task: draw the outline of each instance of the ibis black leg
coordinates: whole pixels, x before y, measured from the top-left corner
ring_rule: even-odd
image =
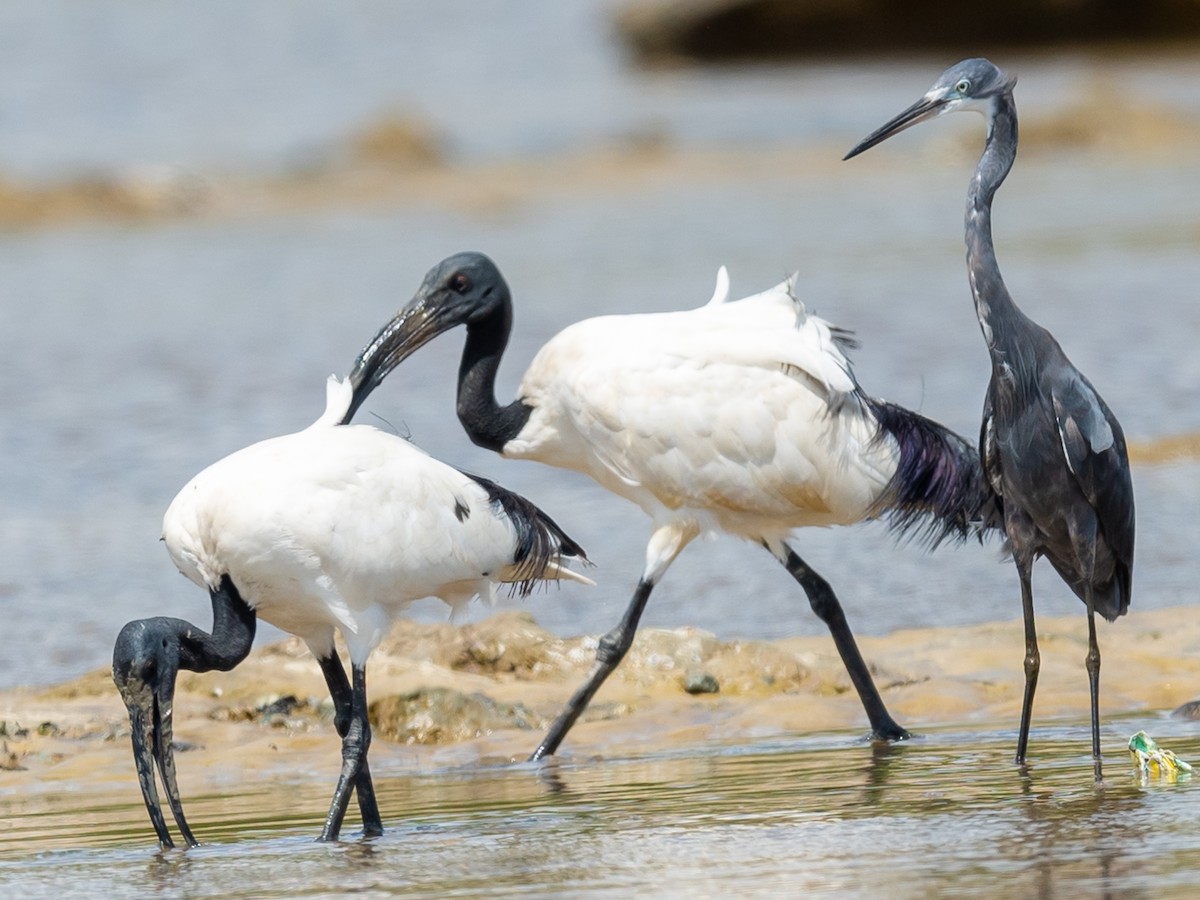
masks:
[[[338,838],[352,792],[364,768],[371,739],[366,697],[365,666],[352,665],[351,713],[347,731],[343,738],[343,765],[327,818],[319,840],[324,841],[334,841]]]
[[[784,565],[805,591],[814,612],[828,627],[844,664],[866,712],[871,726],[871,739],[894,741],[911,738],[910,733],[896,722],[888,712],[857,646],[837,597],[828,583],[810,567],[789,547],[785,546],[787,555]]]
[[[530,760],[538,760],[555,753],[561,742],[603,683],[624,657],[632,644],[639,621],[654,585],[642,578],[638,584],[631,601],[620,623],[600,639],[595,664],[586,682],[572,697],[541,743],[531,756]]]
[[[1015,761],[1019,766],[1025,764],[1031,723],[1032,708],[1040,670],[1040,659],[1034,615],[1031,581],[1031,564],[1017,561],[1021,589],[1026,649],[1024,661],[1025,684],[1020,721],[1017,750]]]
[[[345,739],[349,732],[352,715],[352,689],[336,651],[331,651],[329,655],[318,659],[333,701],[335,713],[335,727],[339,737]],[[379,836],[383,830],[368,763],[364,756],[355,785],[365,836]]]

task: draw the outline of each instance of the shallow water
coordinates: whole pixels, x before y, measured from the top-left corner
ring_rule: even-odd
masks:
[[[190,819],[204,845],[196,851],[157,853],[141,803],[64,796],[50,800],[47,812],[18,819],[16,828],[0,836],[0,885],[19,886],[24,897],[81,896],[101,888],[108,897],[336,896],[348,891],[364,896],[778,896],[780,892],[859,897],[950,895],[1184,897],[1200,889],[1200,824],[1195,815],[1200,780],[1142,783],[1123,750],[1130,732],[1144,726],[1183,758],[1200,759],[1200,737],[1191,723],[1114,720],[1105,724],[1106,783],[1093,786],[1086,722],[1053,722],[1034,728],[1028,771],[1012,766],[1013,731],[937,730],[898,746],[872,746],[849,734],[808,735],[746,746],[718,745],[636,757],[553,760],[542,766],[497,764],[414,773],[375,771],[386,834],[365,842],[348,830],[345,841],[330,847],[313,842],[331,787],[310,779],[222,796],[185,797]],[[14,798],[0,798],[0,818],[10,814]]]
[[[988,366],[962,271],[961,206],[973,154],[951,143],[978,130],[978,121],[932,126],[842,166],[836,159],[858,138],[920,93],[947,60],[886,60],[648,72],[629,67],[606,22],[611,2],[503,2],[468,16],[442,0],[407,3],[167,3],[146,10],[107,0],[82,11],[59,1],[0,9],[6,52],[0,54],[0,174],[43,181],[164,164],[206,172],[291,172],[343,151],[347,135],[393,112],[430,121],[455,162],[548,156],[648,134],[684,150],[679,176],[655,185],[610,183],[465,209],[325,209],[125,225],[96,222],[0,235],[0,617],[0,687],[56,682],[107,663],[113,636],[128,618],[165,613],[206,621],[207,598],[177,576],[157,541],[162,511],[195,471],[243,445],[304,426],[319,413],[326,374],[341,371],[438,258],[469,247],[489,252],[516,291],[517,325],[499,390],[506,395],[541,342],[584,315],[693,307],[709,298],[717,265],[730,265],[735,294],[761,290],[798,268],[800,293],[821,315],[858,332],[857,374],[866,389],[975,435]],[[997,238],[1012,292],[1054,332],[1139,441],[1200,429],[1200,355],[1196,355],[1200,164],[1184,153],[1082,154],[1067,146],[1023,155],[998,200]],[[640,572],[647,527],[643,514],[579,476],[501,459],[468,445],[452,412],[459,334],[428,346],[376,394],[360,418],[394,427],[440,458],[491,476],[537,500],[590,551],[599,587],[542,593],[527,604],[541,623],[561,634],[596,633],[613,626]],[[880,526],[803,533],[795,546],[839,590],[853,628],[864,633],[1019,616],[1014,574],[989,547],[926,554],[894,545]],[[643,621],[660,626],[696,625],[724,637],[774,638],[822,630],[788,576],[757,548],[727,540],[687,550],[656,592]],[[1200,65],[1188,54],[1078,53],[1002,60],[1019,73],[1022,121],[1049,121],[1098,85],[1200,122]],[[1134,608],[1159,608],[1193,602],[1200,468],[1187,462],[1136,470],[1139,539]],[[813,165],[782,179],[749,163],[740,175],[687,175],[686,150],[791,146]],[[1038,571],[1038,609],[1045,614],[1080,614],[1080,605],[1047,569]],[[417,618],[444,618],[438,603],[414,607]]]

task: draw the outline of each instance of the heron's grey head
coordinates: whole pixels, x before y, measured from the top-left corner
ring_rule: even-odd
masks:
[[[1016,81],[985,58],[975,58],[959,62],[942,73],[929,90],[916,102],[862,140],[843,159],[849,159],[918,123],[958,110],[976,110],[990,117],[994,110],[996,98],[1011,91]]]
[[[511,295],[502,274],[494,262],[484,254],[476,252],[462,252],[447,258],[429,270],[411,301],[386,324],[360,354],[350,375],[353,397],[350,407],[342,421],[347,422],[370,393],[400,363],[438,335],[459,325],[469,325],[499,316],[505,331],[511,322]]]

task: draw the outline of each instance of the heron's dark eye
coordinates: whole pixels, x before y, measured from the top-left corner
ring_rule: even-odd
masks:
[[[471,289],[472,285],[470,278],[466,275],[462,273],[457,273],[452,278],[450,282],[451,289],[457,293],[461,294],[465,294]]]
[[[971,85],[970,81],[966,79],[962,79],[956,84],[955,89],[957,93],[965,95],[970,89]]]

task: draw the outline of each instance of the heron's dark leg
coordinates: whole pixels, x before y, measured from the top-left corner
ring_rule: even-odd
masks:
[[[1086,666],[1089,678],[1092,738],[1095,782],[1102,781],[1102,765],[1099,729],[1099,678],[1101,662],[1096,633],[1093,590],[1089,581],[1087,592],[1087,606],[1089,633],[1089,647],[1086,659]]]
[[[840,655],[867,714],[872,730],[870,737],[874,740],[896,741],[911,738],[910,733],[895,721],[888,712],[873,682],[846,620],[843,609],[829,584],[800,558],[790,547],[783,544],[786,556],[782,561],[787,570],[802,586],[816,615],[827,625]]]
[[[624,657],[632,644],[638,623],[655,583],[642,578],[639,582],[623,618],[619,624],[600,639],[595,664],[586,682],[572,697],[541,743],[531,756],[530,760],[538,760],[555,753],[562,740],[591,700],[599,688]]]
[[[366,697],[365,666],[354,664],[352,670],[351,713],[346,733],[343,737],[343,765],[323,830],[318,841],[337,841],[348,805],[351,793],[363,772],[371,739]]]
[[[334,706],[335,713],[334,722],[339,737],[345,739],[349,732],[352,715],[352,689],[336,651],[331,651],[328,656],[317,658],[326,680]],[[369,837],[381,835],[383,830],[367,759],[364,756],[355,785],[363,826],[363,835]]]
[[[1040,669],[1040,659],[1034,615],[1031,581],[1031,561],[1017,558],[1016,563],[1018,570],[1021,589],[1026,648],[1024,662],[1025,685],[1020,722],[1017,751],[1015,761],[1019,765],[1025,764],[1031,720],[1032,707]]]
[[[1070,530],[1085,590],[1084,598],[1088,617],[1088,651],[1085,662],[1089,680],[1092,742],[1094,766],[1094,777],[1096,782],[1102,782],[1102,765],[1099,728],[1099,679],[1101,663],[1095,624],[1095,560],[1098,534],[1094,518],[1071,520]]]

